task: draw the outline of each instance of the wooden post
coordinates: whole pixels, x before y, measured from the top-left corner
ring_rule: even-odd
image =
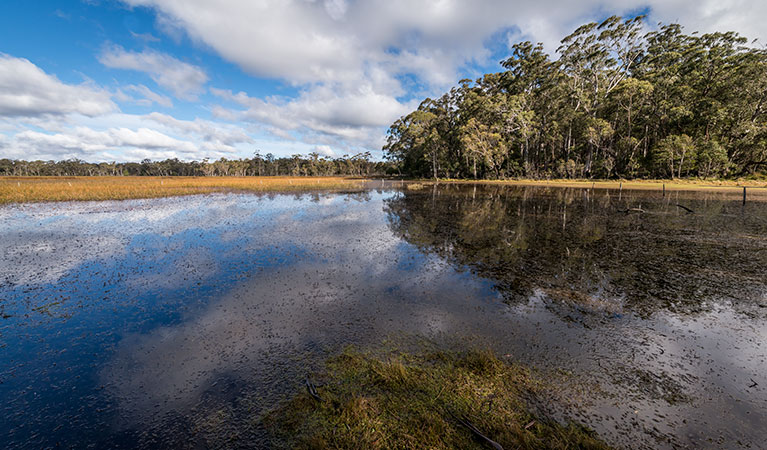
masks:
[[[665,182],[663,185],[663,197],[665,197],[666,190],[665,187]]]
[[[747,204],[746,203],[746,188],[744,185],[743,190],[743,205]]]

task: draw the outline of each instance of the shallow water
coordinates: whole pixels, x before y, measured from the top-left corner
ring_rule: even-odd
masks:
[[[0,440],[12,448],[73,447],[187,447],[236,446],[269,447],[255,417],[302,384],[305,373],[345,345],[398,345],[418,336],[444,346],[489,345],[502,355],[531,366],[557,387],[540,407],[556,417],[576,419],[596,429],[609,443],[627,447],[761,447],[767,439],[767,326],[767,202],[740,203],[738,197],[717,193],[669,193],[528,187],[439,186],[418,190],[374,190],[345,194],[264,195],[226,194],[145,200],[4,206],[0,213]]]

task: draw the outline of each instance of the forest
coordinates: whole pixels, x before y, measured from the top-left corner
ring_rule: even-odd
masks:
[[[188,162],[177,159],[168,159],[161,161],[144,160],[140,162],[110,162],[92,163],[77,159],[57,161],[32,161],[0,159],[0,176],[196,176],[368,176],[385,174],[387,170],[391,170],[392,164],[384,161],[372,161],[369,151],[350,156],[346,155],[336,158],[328,158],[312,152],[308,156],[296,155],[289,157],[276,158],[271,152],[263,156],[257,151],[252,158],[193,161]]]
[[[539,44],[524,42],[514,44],[509,57],[500,63],[506,71],[487,74],[475,81],[466,79],[437,99],[425,99],[416,110],[398,119],[388,130],[384,154],[403,173],[417,177],[491,179],[516,177],[539,178],[706,178],[761,176],[767,167],[767,51],[756,41],[751,42],[735,32],[685,33],[679,24],[660,25],[649,33],[643,16],[626,19],[614,15],[601,23],[587,23],[562,40],[554,58]]]

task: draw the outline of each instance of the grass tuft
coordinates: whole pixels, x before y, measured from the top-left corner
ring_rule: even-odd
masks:
[[[418,354],[394,353],[378,356],[348,349],[340,355],[329,360],[324,371],[315,378],[324,380],[317,390],[322,401],[316,400],[303,391],[264,416],[263,421],[276,448],[316,449],[320,448],[351,449],[425,448],[434,449],[480,449],[489,447],[459,420],[467,420],[489,438],[499,443],[506,449],[569,448],[608,448],[592,431],[575,424],[562,424],[531,414],[524,399],[541,391],[542,383],[534,379],[526,368],[501,362],[490,351],[471,351],[463,353],[437,352]]]

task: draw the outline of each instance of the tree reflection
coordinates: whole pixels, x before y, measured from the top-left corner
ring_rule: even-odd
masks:
[[[432,185],[416,191],[404,191],[386,201],[385,209],[390,228],[403,239],[425,252],[438,254],[457,266],[493,280],[497,289],[509,303],[527,302],[531,296],[540,296],[551,302],[566,303],[581,310],[617,315],[626,310],[645,316],[662,309],[683,313],[694,313],[710,309],[713,303],[731,302],[742,313],[757,314],[767,306],[764,272],[767,262],[767,228],[763,219],[767,208],[763,203],[753,203],[744,211],[737,202],[719,193],[670,193],[664,197],[658,192],[651,192],[481,185]],[[689,213],[676,205],[686,206],[695,213]]]

